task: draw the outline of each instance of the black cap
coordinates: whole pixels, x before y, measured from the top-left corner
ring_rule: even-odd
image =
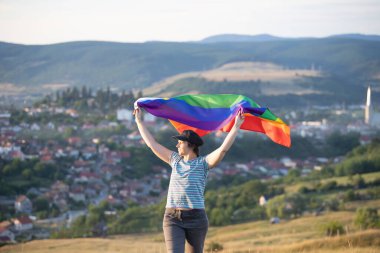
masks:
[[[174,138],[179,140],[186,141],[193,144],[197,146],[199,146],[203,145],[203,141],[199,135],[193,131],[191,130],[185,130],[180,134],[182,135],[171,136]]]

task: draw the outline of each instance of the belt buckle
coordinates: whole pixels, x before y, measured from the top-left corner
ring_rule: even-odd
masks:
[[[181,221],[182,221],[182,216],[181,218],[182,211],[179,209],[175,209],[175,213],[177,218]]]

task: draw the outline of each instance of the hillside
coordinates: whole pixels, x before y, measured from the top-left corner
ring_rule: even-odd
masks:
[[[317,94],[321,92],[312,89],[312,87],[299,85],[303,78],[322,76],[320,72],[316,70],[292,69],[285,69],[281,66],[269,63],[257,62],[234,62],[223,65],[218,68],[205,71],[191,72],[179,74],[163,80],[143,90],[143,94],[151,96],[156,95],[167,96],[178,95],[181,91],[185,89],[199,93],[220,93],[220,90],[227,93],[234,93],[238,87],[237,83],[241,83],[243,93],[253,88],[251,84],[256,82],[255,92],[261,95],[272,95],[295,94],[300,95],[313,93]],[[215,87],[210,87],[212,84],[205,86],[200,83],[214,82]],[[231,90],[227,90],[222,84],[228,82]],[[190,84],[189,79],[193,80],[194,86],[186,85],[188,82]],[[201,79],[198,87],[195,83],[195,79]],[[202,89],[208,88],[207,91]]]
[[[353,91],[343,99],[347,102],[353,99],[359,101],[359,93],[369,84],[376,86],[376,82],[379,78],[380,56],[380,42],[370,40],[332,37],[321,39],[302,39],[247,42],[195,43],[159,42],[135,43],[123,43],[88,41],[75,42],[47,45],[22,45],[6,43],[0,43],[0,82],[1,88],[4,93],[9,89],[25,91],[29,90],[49,92],[54,88],[76,85],[87,85],[94,88],[110,86],[116,89],[141,89],[169,77],[183,73],[211,70],[233,62],[264,62],[278,65],[288,69],[300,69],[304,70],[317,69],[330,79],[317,79],[314,84],[318,84],[314,89],[338,93],[348,90]],[[374,97],[377,91],[374,86]]]
[[[320,216],[310,216],[288,221],[283,221],[279,224],[273,225],[266,221],[254,222],[247,223],[222,227],[210,227],[208,233],[205,244],[207,250],[212,243],[217,243],[223,246],[224,250],[219,252],[252,252],[286,253],[294,252],[343,253],[350,252],[373,253],[377,252],[380,248],[380,230],[373,230],[359,231],[354,228],[352,224],[353,220],[353,212],[335,212]],[[56,240],[52,239],[46,240],[38,240],[22,244],[11,246],[7,246],[0,248],[0,252],[7,253],[21,252],[36,253],[64,253],[69,252],[94,253],[127,252],[132,253],[165,252],[165,247],[163,233],[159,232],[156,233],[134,234],[122,236],[114,236],[106,238],[64,239]],[[346,235],[331,238],[324,235],[321,227],[330,221],[339,221],[350,229],[350,232]]]

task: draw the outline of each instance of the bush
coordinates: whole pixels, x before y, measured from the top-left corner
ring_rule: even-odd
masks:
[[[375,228],[379,228],[380,226],[380,221],[377,209],[365,207],[357,209],[355,218],[354,223],[362,229]]]
[[[326,192],[331,191],[337,189],[338,186],[336,181],[332,180],[334,181],[330,181],[324,184],[320,185],[319,190],[322,192]]]
[[[223,250],[223,248],[222,244],[215,242],[211,242],[208,247],[207,251],[216,252]]]
[[[312,192],[313,192],[313,190],[308,188],[309,187],[303,186],[302,186],[298,189],[298,193],[302,194],[306,194]]]
[[[361,189],[366,187],[366,183],[362,176],[361,175],[357,175],[359,176],[354,177],[352,181],[353,181],[353,186],[357,189]]]
[[[351,189],[345,192],[343,197],[344,201],[352,201],[359,200],[360,198],[359,194],[358,194],[353,190]]]
[[[338,200],[334,199],[330,200],[329,200],[325,202],[326,209],[330,211],[338,211],[339,209],[340,204]]]
[[[266,212],[268,217],[273,217],[288,218],[302,215],[306,208],[309,203],[307,198],[303,195],[298,193],[283,195],[277,196],[269,200],[266,205]]]
[[[323,230],[326,236],[332,236],[341,235],[345,233],[345,231],[343,226],[340,222],[336,221],[331,221],[323,226]]]

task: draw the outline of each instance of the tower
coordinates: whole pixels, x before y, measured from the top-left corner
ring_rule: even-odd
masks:
[[[366,124],[370,125],[371,123],[372,112],[371,99],[371,90],[370,85],[367,90],[367,97],[365,109],[365,124]]]

